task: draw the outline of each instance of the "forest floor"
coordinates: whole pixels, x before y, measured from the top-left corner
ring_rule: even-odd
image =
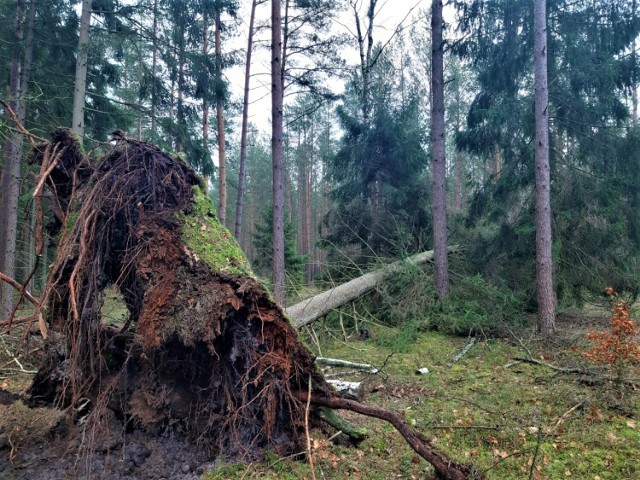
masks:
[[[364,402],[403,412],[416,429],[457,460],[474,463],[487,479],[640,479],[640,392],[629,387],[621,398],[613,384],[593,384],[594,377],[562,373],[542,365],[515,360],[526,356],[561,367],[596,369],[580,355],[587,331],[606,329],[609,320],[607,316],[581,313],[561,316],[558,335],[551,342],[542,342],[525,329],[501,338],[481,338],[457,364],[448,364],[464,347],[469,339],[419,331],[408,327],[397,329],[368,324],[370,338],[343,340],[321,333],[322,325],[315,326],[321,340],[310,348],[323,356],[370,363],[383,369],[378,375],[346,374],[339,368],[324,368],[327,377],[364,381]],[[421,479],[431,473],[430,466],[410,449],[402,438],[389,424],[345,411],[341,414],[356,426],[368,429],[370,436],[357,446],[340,436],[328,441],[333,433],[314,427],[311,432],[316,478]],[[45,468],[52,455],[63,455],[65,451],[52,449],[50,430],[60,419],[60,413],[50,409],[29,410],[15,398],[27,389],[31,377],[8,357],[12,345],[0,344],[0,478],[68,478]],[[285,459],[270,455],[262,461],[247,464],[225,463],[206,464],[196,453],[186,454],[187,449],[175,449],[179,440],[151,442],[132,436],[124,443],[114,440],[113,460],[101,459],[102,464],[129,462],[130,474],[107,475],[103,478],[204,478],[208,480],[237,479],[312,479],[310,468],[304,454]],[[80,449],[68,438],[68,463],[78,463]],[[23,370],[32,370],[35,362],[20,358]],[[416,376],[415,370],[427,367],[430,373]]]

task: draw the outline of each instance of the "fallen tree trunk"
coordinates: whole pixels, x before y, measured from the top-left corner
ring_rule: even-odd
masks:
[[[299,328],[315,321],[341,306],[357,299],[372,290],[377,286],[398,272],[410,265],[420,265],[433,260],[434,251],[427,251],[415,255],[404,260],[397,261],[361,276],[350,281],[286,308],[286,313],[295,327]],[[460,246],[452,246],[447,249],[450,253],[458,250]]]

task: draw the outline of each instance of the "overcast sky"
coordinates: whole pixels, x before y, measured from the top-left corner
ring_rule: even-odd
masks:
[[[270,85],[270,52],[264,48],[255,48],[253,52],[251,89],[250,98],[251,103],[249,111],[250,122],[254,124],[262,131],[267,132],[270,128],[270,112],[271,108]],[[378,2],[377,11],[375,19],[375,41],[384,44],[394,33],[400,24],[407,26],[419,13],[427,10],[431,4],[431,0],[383,0]],[[250,11],[250,0],[243,0],[240,16],[241,20],[236,37],[232,42],[233,48],[246,49]],[[241,64],[228,70],[227,75],[230,83],[233,100],[241,102],[243,94],[245,62],[243,58]],[[347,28],[353,30],[355,25],[352,9],[342,13],[334,24],[335,31],[348,33]],[[357,44],[354,39],[353,46],[342,52],[343,57],[349,64],[356,65],[359,60],[357,49]],[[256,9],[256,22],[267,22],[270,14],[270,2],[268,1]],[[339,93],[342,89],[342,84],[337,79],[331,86]],[[362,4],[368,0],[357,0],[362,10],[361,17],[364,17],[366,9]],[[270,34],[266,32],[260,36],[268,38]]]

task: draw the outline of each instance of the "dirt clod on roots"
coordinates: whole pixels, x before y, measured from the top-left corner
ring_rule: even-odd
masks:
[[[52,332],[46,360],[37,373],[30,392],[38,402],[69,409],[73,416],[70,428],[90,433],[79,449],[104,449],[106,431],[119,424],[122,432],[153,437],[176,436],[192,441],[209,456],[254,458],[267,448],[285,454],[298,449],[303,429],[305,406],[297,394],[307,391],[310,377],[315,395],[331,395],[329,388],[313,366],[313,360],[282,313],[252,276],[228,273],[204,261],[184,241],[185,222],[194,221],[194,193],[200,184],[197,176],[181,160],[171,157],[150,144],[121,138],[92,168],[69,133],[56,131],[51,142],[35,148],[33,162],[58,161],[47,184],[65,213],[56,257],[45,293],[46,317]],[[123,327],[104,326],[101,313],[106,287],[115,286],[125,301],[129,316]],[[230,236],[215,234],[210,242],[235,242]],[[209,210],[203,228],[215,215]]]

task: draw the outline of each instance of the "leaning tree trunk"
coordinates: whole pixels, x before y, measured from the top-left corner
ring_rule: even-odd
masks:
[[[287,308],[286,313],[290,317],[292,324],[298,328],[311,323],[343,305],[355,300],[372,290],[398,272],[410,265],[420,265],[434,260],[434,251],[427,251],[415,255],[407,259],[395,262],[356,278],[350,281],[300,302]],[[448,247],[448,252],[453,252],[457,250],[458,246]]]

